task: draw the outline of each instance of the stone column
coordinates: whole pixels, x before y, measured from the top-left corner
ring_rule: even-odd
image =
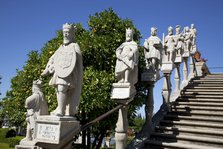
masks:
[[[189,78],[189,80],[195,77],[196,75],[195,65],[194,58],[193,59],[194,54],[191,54],[190,59],[190,72],[188,80]]]
[[[163,103],[162,107],[164,110],[168,110],[169,112],[170,108],[170,104],[169,106],[170,102],[171,87],[170,76],[171,76],[171,72],[167,73],[164,73],[164,82],[162,92],[163,99]]]
[[[164,78],[163,88],[162,90],[163,102],[162,109],[164,110],[168,110],[169,112],[170,108],[170,105],[169,107],[170,101],[171,87],[171,85],[172,87],[170,78],[173,68],[173,62],[166,62],[162,64],[161,71],[163,72]]]
[[[128,108],[127,106],[123,106],[123,108],[119,109],[119,111],[118,120],[116,124],[116,130],[115,128],[116,132],[115,135],[116,145],[116,149],[124,149],[126,145],[127,136],[128,122],[127,114]]]
[[[126,102],[133,99],[136,93],[135,87],[133,86],[129,83],[113,83],[112,93],[111,98],[116,102],[119,104],[124,104],[122,108],[120,109],[119,110],[118,120],[116,124],[116,131],[115,135],[116,145],[116,149],[124,149],[126,145],[127,136],[128,122],[127,111],[128,113],[128,105],[125,105]]]
[[[187,61],[188,63],[188,57],[183,57],[183,78],[184,78],[182,82],[181,89],[183,89],[188,83],[188,66]]]
[[[175,88],[173,93],[171,97],[171,101],[173,101],[179,96],[180,92],[180,82],[181,78],[180,73],[180,63],[175,63],[175,68],[176,66],[175,71],[174,79],[175,81]]]
[[[153,95],[154,83],[156,82],[152,81],[150,82],[149,82],[147,91],[148,91],[145,103],[145,109],[146,121],[145,125],[149,127],[151,125],[152,118],[153,114],[154,104],[154,99]],[[148,128],[148,129],[149,130],[151,128]]]

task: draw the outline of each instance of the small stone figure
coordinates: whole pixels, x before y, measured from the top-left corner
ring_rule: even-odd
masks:
[[[184,50],[184,37],[182,32],[181,34],[181,26],[179,25],[177,25],[175,29],[176,29],[176,34],[174,35],[174,39],[176,43],[176,57],[181,57]],[[176,63],[176,58],[175,61]],[[179,62],[181,62],[180,60]]]
[[[26,115],[27,127],[27,131],[25,140],[29,140],[29,141],[33,140],[35,135],[34,136],[35,128],[35,121],[39,115],[48,115],[48,107],[47,102],[46,102],[43,94],[41,90],[41,81],[39,80],[37,80],[33,82],[32,91],[32,95],[27,98],[25,102],[25,107],[27,110]]]
[[[184,31],[185,29],[184,33],[185,31],[184,35],[185,39],[184,37],[185,48],[185,52],[191,52],[192,50],[192,35],[191,35],[189,27],[187,27],[189,26],[185,27]]]
[[[162,60],[161,60],[163,48],[161,41],[159,37],[157,37],[157,28],[153,27],[151,29],[151,36],[147,39],[145,40],[144,45],[144,51],[146,63],[147,70],[148,69],[152,68],[152,70],[156,75],[156,79],[159,78],[159,70]]]
[[[166,48],[168,62],[169,62],[173,63],[175,59],[175,55],[176,47],[175,49],[176,43],[174,39],[173,30],[173,28],[171,27],[172,26],[168,27],[168,34],[165,38],[164,40],[164,44],[165,50]]]
[[[76,114],[78,106],[79,106],[81,90],[82,86],[83,75],[82,56],[79,45],[78,44],[74,42],[74,26],[67,23],[63,25],[63,43],[58,49],[51,57],[45,69],[42,74],[42,76],[45,76],[49,74],[53,74],[53,76],[49,83],[49,85],[51,85],[56,88],[57,99],[58,105],[56,109],[52,112],[51,111],[51,115],[62,116],[66,115],[67,116],[73,116]]]
[[[194,54],[197,49],[195,48],[197,48],[196,45],[196,41],[197,31],[194,24],[191,24],[190,32],[192,40],[191,38],[191,40],[192,44],[191,42],[192,46],[192,51]]]
[[[136,42],[134,41],[133,40],[133,31],[130,29],[126,29],[126,41],[119,46],[116,50],[116,56],[117,58],[115,70],[115,75],[118,81],[118,83],[130,83],[134,85],[138,80],[138,47]]]

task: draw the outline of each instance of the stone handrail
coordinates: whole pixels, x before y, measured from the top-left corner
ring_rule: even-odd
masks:
[[[171,27],[168,28],[168,34],[165,38],[163,33],[163,39],[161,44],[159,39],[156,35],[156,28],[151,28],[151,36],[145,40],[144,46],[145,50],[145,58],[148,66],[142,74],[142,81],[146,82],[149,85],[147,89],[147,97],[145,101],[145,112],[146,120],[144,125],[142,129],[128,146],[127,148],[131,149],[135,148],[139,148],[144,145],[144,141],[148,138],[155,127],[163,117],[165,113],[171,110],[171,102],[173,102],[180,96],[181,92],[188,84],[193,78],[210,74],[210,72],[205,62],[206,60],[200,58],[201,54],[197,49],[196,42],[196,30],[192,24],[190,30],[189,27],[185,27],[183,32],[180,32],[180,27],[176,25],[176,35],[173,35],[173,28]],[[163,83],[162,92],[163,102],[158,112],[154,116],[153,113],[154,102],[153,93],[153,89],[156,82],[159,78],[157,74],[158,70],[156,66],[160,64],[161,63],[161,70],[163,74],[164,79]],[[147,53],[149,45],[150,44],[150,50],[162,51],[161,53],[162,59],[162,63],[159,61],[159,57],[156,57],[154,62],[154,55],[152,56],[150,55],[154,53]],[[162,45],[162,49],[161,47],[151,45],[155,42],[157,44]],[[174,80],[171,79],[171,77],[174,72]],[[182,70],[180,69],[182,64],[183,66]],[[174,88],[172,87],[174,84]]]

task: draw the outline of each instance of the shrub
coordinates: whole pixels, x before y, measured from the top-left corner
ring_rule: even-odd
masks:
[[[16,137],[16,131],[12,129],[7,132],[5,137],[8,138],[12,137]]]
[[[5,143],[6,141],[6,136],[7,132],[11,129],[5,128],[0,128],[0,143]]]
[[[8,138],[6,140],[10,147],[16,147],[14,146],[19,144],[19,142],[25,137],[18,136],[14,137]]]

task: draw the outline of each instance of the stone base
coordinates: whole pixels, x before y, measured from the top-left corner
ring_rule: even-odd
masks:
[[[164,73],[171,73],[173,69],[173,62],[165,62],[162,64],[161,71]]]
[[[36,132],[35,141],[36,141],[38,146],[46,148],[50,148],[54,149],[61,148],[65,148],[66,145],[70,143],[73,138],[73,136],[77,134],[79,132],[80,128],[80,126],[79,121],[75,121],[77,120],[73,117],[67,117],[49,116],[41,116],[37,118],[36,123]]]
[[[15,149],[42,149],[37,146],[25,145],[17,145],[16,144]]]
[[[127,133],[123,132],[124,133],[120,133],[116,132],[115,135],[116,146],[115,144],[116,148],[117,149],[124,149],[126,147]]]
[[[29,140],[25,138],[21,140],[19,145],[17,145],[16,144],[15,149],[42,149],[37,146],[36,145],[37,142],[34,140]]]
[[[132,98],[135,96],[136,92],[135,87],[130,85],[130,83],[113,83],[113,85],[111,95],[111,99],[123,99],[121,100]]]
[[[181,56],[176,56],[174,63],[181,63],[182,61],[182,56],[180,55]]]
[[[181,56],[184,58],[188,58],[190,55],[189,51],[184,51],[183,55]]]
[[[80,126],[79,121],[78,121],[73,117],[62,117],[52,116],[46,115],[48,116],[39,116],[36,121],[35,129],[35,133],[34,140],[29,141],[28,139],[24,139],[20,141],[20,145],[16,145],[15,149],[45,149],[43,148],[52,149],[62,149],[60,148],[66,149],[70,149],[74,135],[75,135],[79,132],[80,128]]]
[[[203,76],[207,74],[210,74],[210,72],[206,64],[207,63],[200,61],[202,62],[197,62],[195,63],[196,67],[194,68],[196,68],[197,76]]]

